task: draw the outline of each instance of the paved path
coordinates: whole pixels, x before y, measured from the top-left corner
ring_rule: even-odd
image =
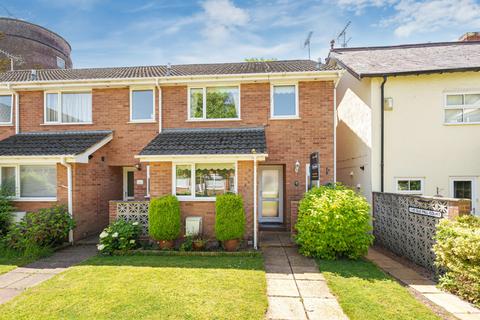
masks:
[[[480,310],[472,305],[452,294],[439,290],[434,282],[424,277],[414,270],[402,264],[374,249],[370,248],[367,257],[371,261],[386,272],[404,284],[420,293],[424,297],[433,303],[444,309],[459,319],[464,320],[480,320]]]
[[[55,275],[65,270],[71,266],[79,263],[93,256],[97,253],[96,246],[84,246],[80,246],[68,247],[56,252],[51,256],[37,261],[23,267],[20,267],[0,276],[0,304],[7,302],[27,289],[35,286],[51,278]]]
[[[269,304],[267,319],[303,319],[342,320],[347,319],[336,299],[331,293],[324,278],[314,260],[300,255],[290,239],[288,233],[269,233],[262,233],[261,242],[261,249],[264,255],[267,283],[267,292]]]

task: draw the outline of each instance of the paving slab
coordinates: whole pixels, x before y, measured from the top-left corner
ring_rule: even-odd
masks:
[[[325,281],[298,280],[296,282],[302,298],[334,298],[329,289]]]
[[[480,318],[480,314],[479,310],[474,307],[470,304],[462,300],[453,294],[447,293],[441,292],[443,293],[430,293],[424,294],[425,297],[434,303],[441,306],[449,312],[455,314],[459,313],[460,314],[466,314],[470,313],[473,314],[477,314]]]
[[[300,297],[300,295],[295,282],[293,279],[268,279],[267,284],[267,292],[268,296],[293,297]]]
[[[6,303],[7,302],[12,299],[16,296],[20,294],[22,291],[22,290],[3,288],[1,288],[0,291],[0,304]]]
[[[463,320],[480,320],[480,315],[478,314],[462,314],[456,313],[455,315],[458,319]]]
[[[0,288],[4,288],[9,286],[10,285],[27,277],[31,275],[28,273],[21,273],[9,272],[0,276]]]
[[[303,302],[305,306],[309,320],[348,320],[348,317],[344,313],[336,299],[312,298],[304,298]]]
[[[288,265],[289,262],[286,256],[265,256],[264,259],[264,263],[270,265]]]
[[[300,320],[307,319],[305,310],[301,298],[281,297],[269,297],[269,307],[266,318],[270,320],[281,320]]]
[[[382,268],[394,277],[404,283],[407,283],[413,280],[424,280],[425,278],[415,271],[407,267],[403,266],[400,268]]]
[[[22,279],[7,286],[7,288],[23,290],[37,285],[53,277],[55,275],[53,274],[49,274],[35,273],[37,274],[32,274]]]

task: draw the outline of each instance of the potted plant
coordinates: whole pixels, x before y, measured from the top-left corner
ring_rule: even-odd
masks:
[[[243,200],[241,196],[233,193],[227,193],[216,197],[216,209],[215,232],[217,239],[222,242],[225,250],[228,251],[233,251],[237,250],[241,238],[243,238],[245,227],[245,212],[243,204]]]
[[[172,195],[168,195],[160,198],[152,199],[149,206],[149,235],[158,242],[160,249],[171,249],[174,244],[174,240],[177,239],[180,233],[181,224],[180,209],[180,205],[178,199]]]
[[[201,251],[204,250],[207,242],[208,241],[201,236],[202,235],[198,235],[194,237],[193,240],[192,244],[193,250],[197,251]]]

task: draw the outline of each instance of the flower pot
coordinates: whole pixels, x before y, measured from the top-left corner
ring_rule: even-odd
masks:
[[[174,244],[174,241],[172,240],[161,240],[159,241],[158,242],[159,248],[162,250],[168,249],[172,249]]]
[[[204,250],[205,246],[205,241],[193,241],[192,245],[193,249],[193,250],[198,251],[200,251]]]
[[[230,252],[238,250],[237,249],[239,244],[239,240],[237,239],[230,239],[232,240],[227,240],[223,241],[223,245],[225,250]]]

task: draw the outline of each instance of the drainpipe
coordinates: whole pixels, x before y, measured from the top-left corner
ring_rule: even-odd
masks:
[[[387,80],[387,76],[383,76],[383,81],[381,84],[381,159],[380,163],[381,169],[381,192],[384,192],[384,153],[385,149],[384,138],[384,129],[385,125],[384,114],[385,116],[384,109],[384,90],[385,84]]]
[[[333,182],[336,183],[337,179],[337,150],[337,142],[336,138],[337,138],[336,132],[337,124],[337,87],[339,83],[340,79],[337,79],[334,84],[334,100],[333,105],[334,109],[333,116],[334,116],[333,123],[334,128],[333,129],[333,167],[334,175]]]
[[[159,78],[156,78],[156,86],[158,90],[158,110],[159,116],[158,114],[159,128],[159,133],[163,132],[162,131],[162,93],[159,81]]]
[[[14,91],[15,103],[15,134],[18,134],[20,131],[19,122],[20,124],[19,117],[19,96],[18,92]]]
[[[254,187],[253,196],[253,202],[254,210],[253,209],[254,216],[254,220],[253,218],[254,224],[254,249],[256,250],[258,249],[257,238],[257,158],[254,154],[253,158],[254,162],[254,172],[253,183]]]
[[[66,162],[66,159],[63,157],[61,160],[61,164],[67,168],[67,184],[68,204],[68,212],[71,218],[73,219],[73,200],[72,179],[72,165]],[[72,245],[73,243],[73,230],[69,230],[69,241]]]

